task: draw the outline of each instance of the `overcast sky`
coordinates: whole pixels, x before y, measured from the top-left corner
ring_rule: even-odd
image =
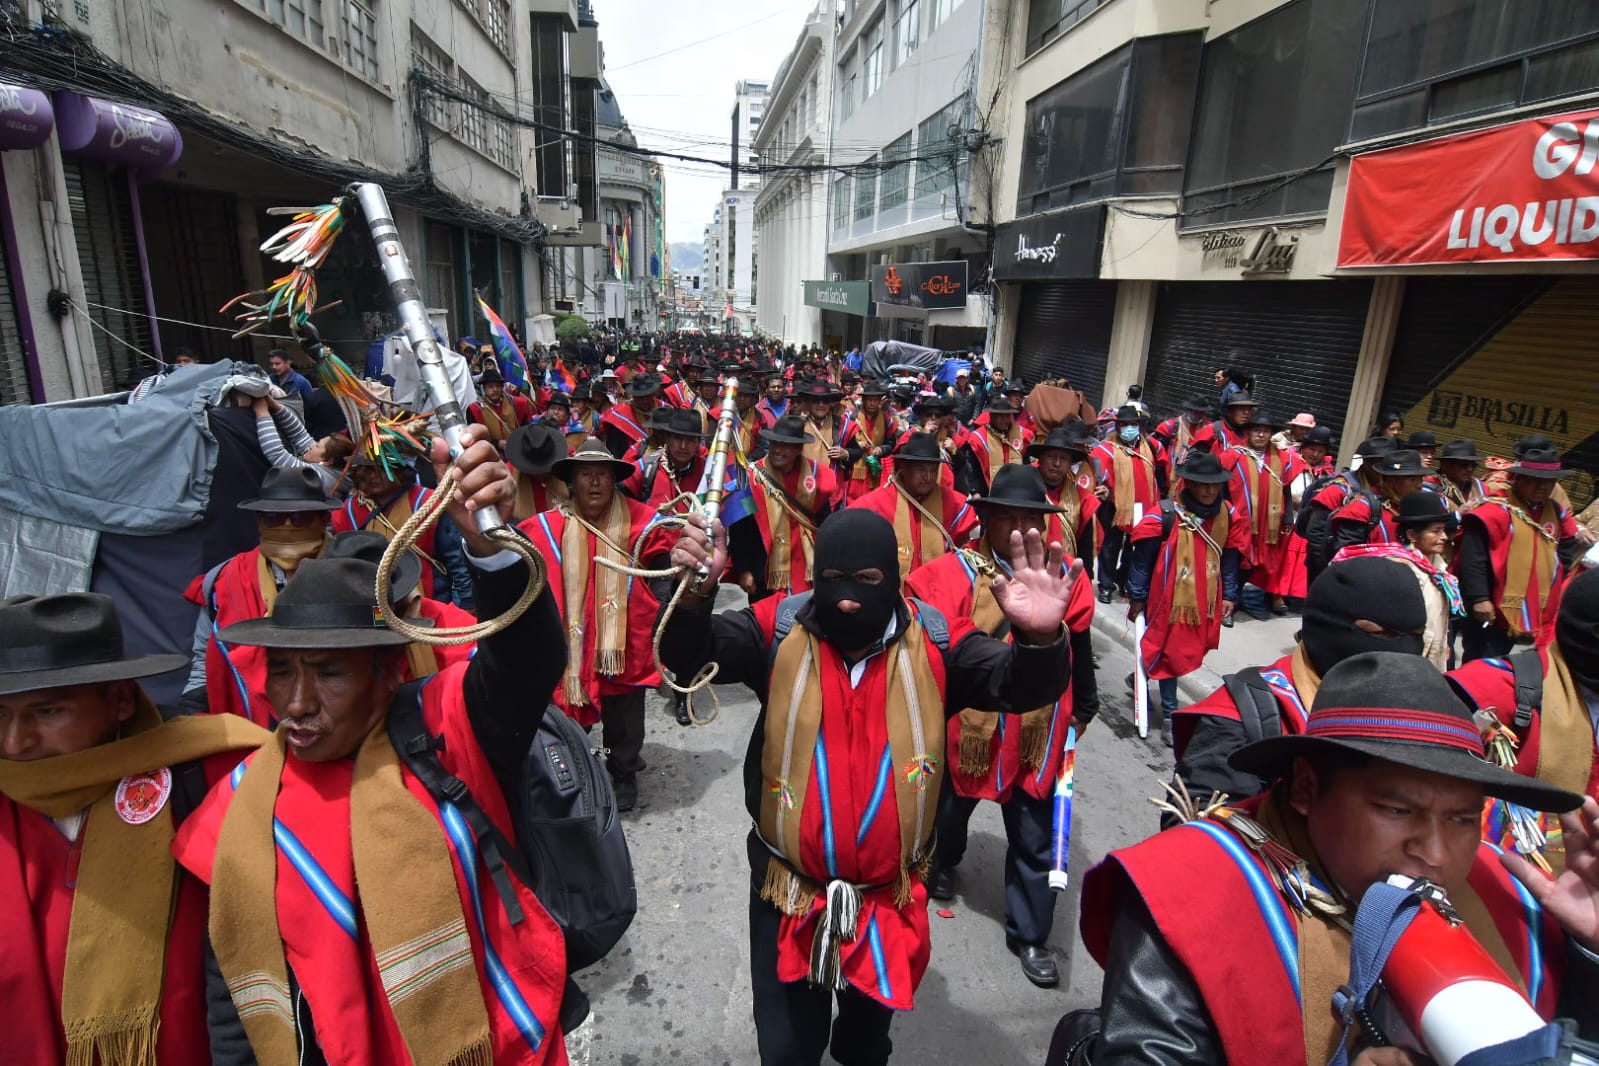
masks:
[[[730,121],[736,82],[742,79],[769,81],[793,45],[815,0],[595,0],[593,7],[604,52],[606,76],[641,146],[724,160],[729,158]],[[668,242],[699,241],[730,175],[722,168],[666,161],[666,230]]]

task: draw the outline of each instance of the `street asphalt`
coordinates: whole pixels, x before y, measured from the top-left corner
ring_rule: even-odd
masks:
[[[577,976],[594,1004],[589,1021],[568,1038],[573,1065],[644,1066],[675,1063],[750,1066],[759,1062],[750,1005],[748,931],[749,873],[744,841],[750,824],[742,802],[741,765],[758,707],[747,688],[719,687],[722,706],[718,720],[705,727],[678,727],[662,699],[650,695],[639,808],[625,817],[640,895],[639,915],[624,939],[603,962]],[[957,899],[931,905],[932,959],[911,1011],[894,1021],[895,1061],[1000,1066],[1042,1063],[1054,1025],[1066,1010],[1097,1004],[1101,972],[1081,945],[1077,904],[1080,876],[1110,850],[1136,842],[1157,829],[1158,814],[1148,801],[1171,774],[1171,758],[1153,730],[1148,740],[1137,738],[1124,677],[1133,669],[1130,652],[1105,631],[1095,631],[1102,712],[1078,746],[1069,888],[1059,900],[1050,944],[1061,967],[1061,986],[1046,991],[1029,984],[1003,942],[1003,830],[997,806],[983,803],[972,821],[968,852],[957,872]],[[1262,648],[1269,623],[1241,622],[1232,632],[1241,648]],[[742,597],[726,589],[721,596],[724,610],[742,604]],[[1100,607],[1107,620],[1125,621],[1117,608]]]

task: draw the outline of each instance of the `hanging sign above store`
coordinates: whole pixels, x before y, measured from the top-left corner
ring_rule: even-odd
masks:
[[[1339,267],[1599,259],[1599,109],[1540,118],[1357,156],[1351,161],[1338,258]]]
[[[62,151],[108,163],[119,164],[143,170],[159,170],[175,162],[182,154],[182,139],[175,125],[159,113],[124,103],[109,101],[68,92],[59,92],[53,97]]]
[[[873,266],[871,274],[871,298],[879,303],[931,310],[966,307],[969,266],[965,260],[935,262],[917,262]]]

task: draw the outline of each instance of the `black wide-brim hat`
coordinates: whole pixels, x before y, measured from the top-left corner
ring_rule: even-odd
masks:
[[[1394,521],[1397,526],[1426,525],[1441,521],[1448,522],[1454,514],[1447,501],[1441,494],[1426,489],[1422,489],[1405,495],[1400,499]]]
[[[565,434],[554,427],[543,423],[531,423],[515,429],[507,440],[506,455],[512,466],[522,473],[532,476],[543,476],[549,474],[554,465],[567,456],[569,449]]]
[[[1485,458],[1478,453],[1472,440],[1461,439],[1451,441],[1442,448],[1437,457],[1440,462],[1451,461],[1470,462],[1474,464],[1482,462]]]
[[[387,627],[377,609],[376,592],[377,565],[360,558],[320,558],[303,561],[275,601],[271,616],[234,623],[220,630],[216,637],[225,644],[282,649],[323,649],[396,647],[410,643],[409,638]],[[414,626],[431,627],[431,619],[408,619]]]
[[[105,683],[149,677],[179,669],[189,663],[189,656],[181,654],[125,656],[122,629],[113,599],[105,594],[83,592],[41,597],[24,595],[0,600],[0,696],[70,686]]]
[[[1027,460],[1037,461],[1044,451],[1053,449],[1086,455],[1100,442],[1089,430],[1085,422],[1075,421],[1058,426],[1050,431],[1044,439],[1029,445],[1025,453]]]
[[[628,390],[631,397],[646,397],[658,394],[662,388],[662,381],[658,375],[647,373],[633,375],[628,382]]]
[[[1429,472],[1423,463],[1419,453],[1409,449],[1399,449],[1377,459],[1372,466],[1372,470],[1379,475],[1387,477],[1426,476]]]
[[[1509,473],[1513,476],[1522,476],[1540,479],[1561,479],[1575,475],[1577,471],[1562,467],[1558,452],[1552,448],[1539,448],[1525,451],[1514,466],[1509,468]]]
[[[1202,484],[1223,484],[1232,480],[1232,472],[1224,466],[1216,456],[1208,452],[1191,451],[1188,456],[1186,462],[1176,467],[1176,476],[1185,481]]]
[[[879,379],[873,379],[866,382],[861,388],[859,394],[863,398],[869,396],[881,396],[886,397],[891,393],[887,383]]]
[[[948,459],[939,446],[936,436],[925,432],[917,431],[911,433],[897,448],[893,454],[896,462],[926,462],[947,463]]]
[[[984,409],[986,413],[992,415],[996,414],[1016,416],[1020,413],[1009,398],[1001,394],[993,397]]]
[[[1227,761],[1236,769],[1270,780],[1287,774],[1295,757],[1334,751],[1354,752],[1414,769],[1481,785],[1486,794],[1544,812],[1561,813],[1579,808],[1584,797],[1487,762],[1482,739],[1471,712],[1443,675],[1422,656],[1395,652],[1368,652],[1351,656],[1332,667],[1322,679],[1304,734],[1274,736],[1248,744],[1234,752]]]
[[[1244,428],[1261,427],[1276,430],[1284,428],[1283,424],[1274,418],[1265,410],[1257,407],[1253,414],[1244,424]]]
[[[776,443],[802,445],[813,443],[816,438],[805,430],[805,423],[802,418],[787,415],[777,420],[772,428],[761,430],[760,437],[770,443]]]
[[[1242,391],[1232,394],[1232,396],[1221,406],[1226,407],[1251,406],[1258,406],[1258,402],[1253,399],[1250,393]]]
[[[1334,446],[1337,442],[1330,426],[1324,425],[1318,425],[1309,429],[1306,435],[1300,443],[1301,446],[1308,445],[1319,445],[1329,447]]]
[[[637,471],[633,464],[615,458],[602,442],[597,437],[589,437],[584,440],[576,451],[552,465],[551,473],[558,478],[570,482],[576,471],[576,464],[581,463],[597,463],[608,464],[619,484]]]
[[[326,512],[335,510],[340,506],[338,501],[326,495],[317,472],[309,467],[275,467],[266,473],[257,497],[240,502],[237,507],[244,510],[271,513]]]
[[[1045,513],[1064,513],[1064,508],[1049,502],[1046,495],[1046,487],[1041,474],[1036,467],[1014,463],[1003,465],[994,475],[988,494],[971,498],[969,503],[981,513],[986,508],[1003,507]]]
[[[828,383],[813,380],[804,384],[793,392],[794,397],[806,400],[838,400],[843,398],[843,392]]]
[[[389,540],[380,532],[373,530],[353,530],[337,534],[333,537],[328,549],[320,558],[349,558],[363,560],[377,567],[388,548]],[[402,602],[417,588],[422,575],[421,562],[415,552],[408,551],[398,557],[390,578],[390,604]]]

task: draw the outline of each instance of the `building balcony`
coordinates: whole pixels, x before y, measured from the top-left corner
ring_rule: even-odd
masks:
[[[572,80],[599,83],[603,69],[602,50],[597,25],[580,25],[569,41],[569,75]]]
[[[579,27],[578,6],[575,0],[525,0],[527,10],[533,17],[560,17],[563,21],[567,32],[576,33]]]

